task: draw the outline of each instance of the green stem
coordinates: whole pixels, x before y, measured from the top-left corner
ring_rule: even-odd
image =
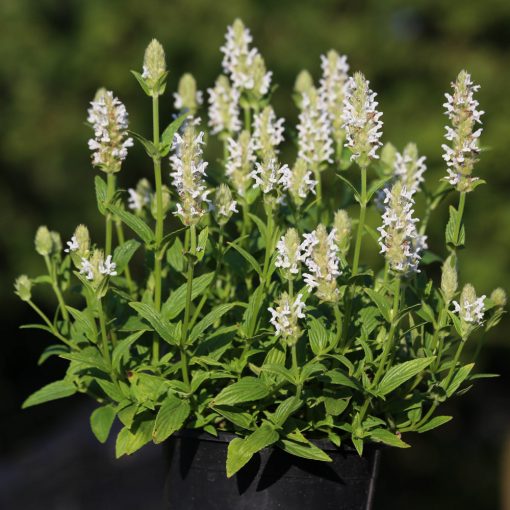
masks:
[[[457,244],[460,242],[459,236],[461,231],[462,221],[465,205],[466,193],[461,191],[459,199],[458,212],[458,220],[456,225],[455,234],[455,240]]]
[[[52,288],[57,298],[62,315],[64,321],[68,322],[69,316],[60,288],[58,284],[55,265],[53,263],[46,254],[44,258],[48,273],[52,281]]]
[[[189,375],[187,354],[185,347],[189,334],[190,315],[192,300],[193,279],[193,275],[196,252],[196,246],[197,242],[196,229],[196,225],[190,225],[190,253],[188,254],[187,277],[187,283],[185,309],[184,320],[182,330],[180,346],[181,356],[181,367],[184,383],[189,385]]]
[[[53,335],[64,343],[72,349],[76,349],[75,348],[72,343],[62,335],[61,335],[46,315],[32,300],[26,301],[43,320],[50,329]]]
[[[113,216],[111,212],[107,211],[105,219],[105,230],[106,234],[105,245],[105,256],[111,255],[112,251],[112,228]],[[111,172],[107,174],[107,185],[106,206],[110,205],[114,196],[115,192],[115,180],[116,182],[115,174]]]
[[[102,301],[98,298],[98,309],[100,325],[102,339],[103,349],[103,355],[109,366],[111,363],[111,358],[110,354],[108,338],[107,334],[106,325],[105,315],[103,310]]]
[[[154,303],[156,311],[160,311],[162,295],[162,255],[163,223],[164,219],[162,182],[161,161],[159,156],[155,156],[153,160],[155,185],[156,203],[155,247],[154,254]],[[159,98],[156,94],[152,99],[153,121],[153,143],[157,148],[160,142],[159,123]],[[153,364],[159,363],[159,336],[155,333],[153,339],[152,352]]]
[[[321,173],[317,164],[313,164],[312,170],[317,183],[316,190],[316,200],[317,208],[316,206],[317,214],[317,223],[320,223],[321,216],[322,200],[322,192]]]
[[[300,370],[298,365],[297,356],[297,345],[296,347],[297,342],[293,342],[291,349],[292,359],[292,365],[295,379],[299,378],[299,374]],[[302,390],[302,386],[301,382],[300,382],[296,384],[296,394],[297,398],[300,398]]]
[[[342,318],[340,310],[339,305],[337,302],[334,307],[334,311],[336,324],[337,328],[336,335],[336,344],[338,345],[342,337]]]
[[[357,274],[358,270],[361,248],[361,244],[363,233],[365,221],[367,201],[367,171],[366,167],[361,167],[361,195],[360,212],[356,240],[353,262],[352,276],[354,276]]]
[[[272,211],[270,207],[266,207],[267,222],[266,227],[266,247],[264,260],[263,273],[263,284],[266,289],[269,283],[268,280],[269,263],[271,258],[273,248],[274,221]]]
[[[135,290],[129,266],[127,263],[124,271],[126,278],[130,294],[131,294],[134,299],[136,296]],[[123,245],[125,243],[125,239],[123,227],[121,221],[117,220],[115,223],[117,236],[119,245]]]

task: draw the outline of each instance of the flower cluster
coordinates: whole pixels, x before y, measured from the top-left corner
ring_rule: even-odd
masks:
[[[380,141],[382,134],[381,130],[383,123],[380,119],[383,114],[377,110],[378,103],[375,99],[377,94],[369,88],[369,82],[362,73],[357,72],[347,81],[347,92],[344,101],[343,121],[346,132],[346,145],[352,152],[351,160],[356,160],[361,167],[367,167],[371,159],[378,159],[377,150],[382,144]]]
[[[419,272],[418,266],[421,259],[421,253],[426,247],[426,237],[419,234],[416,228],[417,219],[413,217],[413,208],[414,202],[412,194],[398,180],[391,189],[385,189],[385,210],[382,217],[383,225],[377,229],[380,233],[379,242],[381,248],[380,253],[384,253],[391,269],[399,273],[408,274],[414,272]]]
[[[174,154],[170,158],[172,169],[171,176],[180,200],[177,204],[177,210],[174,214],[180,217],[184,225],[193,225],[197,223],[207,210],[203,205],[210,203],[207,197],[209,193],[203,180],[207,164],[202,158],[202,149],[204,132],[200,131],[197,136],[193,123],[189,123],[185,128],[183,134],[176,133],[173,145]]]
[[[298,206],[302,205],[306,199],[309,193],[315,194],[315,188],[318,182],[312,178],[312,173],[304,160],[298,158],[292,169],[286,166],[281,169],[281,176],[279,181],[282,185],[284,190],[288,191],[294,203]]]
[[[446,114],[451,122],[451,126],[446,126],[446,133],[445,138],[451,143],[442,145],[444,152],[443,158],[447,164],[448,175],[446,179],[452,186],[456,186],[459,191],[472,191],[473,185],[477,178],[471,176],[474,166],[478,160],[479,150],[479,138],[482,132],[482,128],[476,129],[476,125],[481,123],[481,117],[484,112],[478,109],[479,103],[473,96],[481,88],[472,82],[470,74],[462,70],[453,84],[453,94],[445,93],[447,101],[443,105],[446,109]]]
[[[335,212],[334,221],[335,241],[340,254],[344,257],[346,257],[350,247],[351,238],[352,234],[352,223],[347,211],[341,209]]]
[[[254,119],[254,132],[253,137],[255,149],[262,154],[278,154],[278,146],[282,143],[284,139],[283,135],[284,131],[284,118],[277,118],[273,108],[270,106],[266,106]]]
[[[295,278],[295,277],[300,271],[301,262],[305,262],[305,258],[302,252],[300,242],[299,235],[296,229],[290,228],[280,239],[277,244],[277,255],[275,263],[275,267],[280,268],[285,279],[290,280]]]
[[[116,263],[112,261],[112,256],[108,255],[105,260],[102,250],[94,250],[90,258],[82,257],[81,260],[80,269],[79,273],[85,275],[86,280],[92,281],[97,284],[101,282],[106,276],[117,276]]]
[[[268,310],[272,315],[270,322],[275,328],[275,335],[280,336],[285,340],[291,344],[296,342],[300,335],[301,331],[299,327],[298,319],[305,318],[304,310],[305,304],[302,299],[302,294],[298,294],[294,299],[286,293],[283,293],[277,301],[275,308],[269,307]]]
[[[474,287],[467,283],[463,288],[460,298],[460,303],[456,301],[453,301],[454,311],[463,322],[473,325],[481,325],[483,322],[485,307],[484,303],[486,296],[477,297]]]
[[[226,74],[228,74],[235,88],[241,91],[245,90],[253,94],[256,98],[260,98],[268,93],[270,86],[272,73],[267,71],[263,59],[256,48],[250,48],[252,37],[248,28],[246,28],[241,20],[236,19],[233,24],[227,28],[226,41],[221,50],[224,54],[222,65]]]
[[[281,176],[285,174],[288,170],[288,164],[280,165],[276,157],[269,157],[260,162],[255,162],[255,169],[250,173],[250,177],[255,181],[254,188],[260,187],[260,188],[264,194],[268,194],[273,191],[277,190],[277,186],[281,180]]]
[[[236,141],[234,138],[229,138],[227,147],[228,153],[225,169],[226,174],[230,180],[234,188],[241,197],[244,197],[251,182],[251,174],[253,170],[256,159],[253,141],[248,131],[242,131]]]
[[[216,81],[214,88],[208,88],[209,98],[209,126],[212,128],[211,133],[216,134],[224,132],[231,134],[238,132],[241,128],[239,105],[239,101],[240,93],[236,88],[232,88],[227,77],[221,74]]]
[[[149,205],[151,201],[152,191],[150,183],[147,179],[143,178],[137,184],[136,188],[128,188],[128,192],[129,196],[128,201],[128,208],[132,210],[138,214],[142,213],[145,207]]]
[[[237,202],[232,197],[232,193],[229,187],[225,184],[221,184],[216,191],[214,199],[214,213],[217,221],[220,226],[226,225],[233,213],[237,213]]]
[[[185,73],[181,78],[178,85],[178,91],[174,95],[174,107],[181,112],[187,112],[192,116],[196,115],[197,109],[203,104],[203,96],[202,91],[198,90],[196,82],[193,76],[189,73]]]
[[[302,159],[309,165],[319,170],[321,163],[332,163],[332,157],[333,153],[332,140],[330,136],[330,121],[323,102],[323,98],[319,94],[316,88],[312,87],[305,93],[303,93],[301,101],[301,111],[299,115],[299,120],[297,128],[298,134],[298,158]]]
[[[133,145],[133,139],[127,136],[128,122],[128,115],[125,106],[118,98],[114,97],[112,92],[101,89],[97,94],[88,111],[88,122],[92,125],[94,132],[94,137],[88,141],[89,148],[93,153],[92,159],[93,165],[108,173],[114,173],[120,171],[122,162],[127,156],[127,149]]]
[[[304,234],[304,240],[301,247],[307,268],[309,272],[302,275],[309,290],[316,289],[316,295],[321,301],[330,302],[337,302],[339,295],[339,290],[337,286],[336,278],[340,275],[339,265],[338,248],[336,242],[336,231],[333,227],[329,235],[325,226],[320,223],[315,231],[308,234]]]
[[[323,72],[319,87],[319,93],[323,107],[328,117],[331,130],[331,134],[338,150],[342,148],[345,138],[345,133],[343,117],[344,100],[346,93],[349,67],[346,56],[340,55],[335,50],[331,50],[325,55],[321,55],[321,67]]]
[[[426,156],[419,156],[417,146],[413,143],[409,143],[404,149],[402,153],[395,153],[394,175],[402,182],[408,192],[412,195],[419,191],[420,185],[424,180],[423,175],[427,168],[425,164]]]

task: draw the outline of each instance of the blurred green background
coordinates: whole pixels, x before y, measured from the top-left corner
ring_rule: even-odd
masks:
[[[296,124],[296,112],[290,96],[296,74],[305,67],[318,79],[320,72],[319,55],[332,48],[348,55],[352,70],[363,70],[378,93],[384,116],[384,141],[391,141],[400,149],[413,139],[428,161],[428,182],[434,184],[445,172],[440,150],[444,132],[443,95],[458,72],[465,67],[482,86],[478,98],[485,113],[482,143],[486,148],[476,173],[489,182],[468,197],[466,217],[468,250],[460,255],[461,277],[473,283],[479,292],[488,294],[496,285],[510,289],[510,169],[507,161],[510,157],[510,2],[506,0],[463,1],[459,0],[361,0],[355,1],[305,0],[143,0],[1,0],[2,29],[0,33],[0,162],[3,183],[0,187],[0,298],[2,302],[2,354],[0,361],[1,442],[0,453],[3,459],[15,459],[18,452],[32,441],[40,441],[68,411],[82,402],[62,403],[21,413],[19,406],[24,397],[59,374],[63,366],[56,360],[39,367],[36,360],[47,339],[43,335],[18,331],[18,324],[31,321],[31,313],[12,295],[12,281],[18,273],[38,274],[42,263],[32,250],[32,238],[39,223],[60,231],[65,240],[80,221],[102,231],[95,208],[92,170],[87,147],[88,129],[84,124],[88,102],[100,85],[115,91],[128,108],[132,128],[142,133],[150,130],[150,106],[128,70],[140,70],[144,48],[152,36],[160,39],[166,50],[170,73],[169,88],[172,93],[182,72],[193,72],[202,91],[213,84],[221,65],[220,47],[227,24],[240,16],[251,30],[278,87],[273,102],[278,114],[287,118],[287,126]],[[422,437],[409,437],[413,450],[384,452],[375,509],[509,508],[503,506],[503,443],[510,430],[510,397],[508,391],[510,353],[506,320],[489,339],[478,369],[502,373],[502,378],[480,382],[467,396],[448,406],[457,419],[441,429]],[[140,149],[134,149],[120,178],[122,186],[133,185],[138,178],[152,172]],[[441,248],[447,203],[431,223],[431,246]],[[169,92],[163,99],[162,116],[168,122],[174,110]],[[44,309],[52,306],[50,299],[41,294]]]

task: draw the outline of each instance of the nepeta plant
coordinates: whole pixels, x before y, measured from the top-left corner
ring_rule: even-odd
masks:
[[[227,31],[222,74],[208,91],[208,120],[201,119],[203,99],[191,74],[183,75],[173,101],[179,115],[160,133],[159,102],[165,91],[168,75],[163,47],[153,40],[146,50],[142,73],[132,72],[152,103],[153,127],[151,139],[129,130],[125,105],[111,92],[100,89],[90,107],[92,165],[104,174],[95,178],[98,210],[106,218],[104,243],[79,224],[63,251],[59,234],[40,226],[35,239],[36,251],[44,258],[46,274],[32,279],[22,275],[15,281],[16,293],[41,317],[42,323],[25,326],[45,330],[59,342],[46,348],[40,362],[55,354],[70,361],[65,377],[40,389],[25,401],[24,407],[84,392],[100,403],[90,418],[93,432],[104,443],[116,416],[123,426],[116,440],[116,456],[132,453],[151,440],[159,444],[180,429],[198,429],[214,435],[223,430],[237,434],[228,447],[227,475],[233,475],[260,449],[274,445],[294,455],[328,462],[329,457],[312,440],[326,437],[335,444],[352,443],[361,455],[367,440],[405,448],[404,433],[424,432],[449,421],[451,417],[434,414],[442,401],[465,392],[473,379],[473,359],[462,360],[467,342],[483,343],[481,333],[498,324],[507,301],[504,291],[497,288],[488,299],[467,283],[459,293],[457,257],[466,240],[463,215],[467,195],[483,182],[472,175],[479,152],[481,112],[474,97],[478,88],[462,70],[444,104],[450,123],[443,148],[448,173],[433,192],[424,182],[425,159],[411,143],[400,153],[388,143],[382,148],[382,114],[368,80],[359,71],[350,76],[346,57],[331,51],[322,58],[322,77],[317,88],[308,72],[299,74],[294,93],[299,118],[294,137],[270,104],[272,76],[242,22],[237,19]],[[427,275],[427,269],[443,260],[427,248],[427,223],[447,195],[459,196],[459,207],[451,206],[445,233],[444,259],[439,282]],[[124,191],[116,181],[135,139],[152,161],[154,180],[149,182],[149,169],[137,185]],[[45,284],[53,289],[58,305],[51,319],[32,300],[33,287]],[[295,139],[295,160],[285,164],[280,158],[282,142]],[[367,266],[362,253],[371,242],[381,253],[374,267]],[[382,217],[375,228],[365,221],[368,207],[378,210]],[[220,161],[209,158],[207,144],[224,146]]]

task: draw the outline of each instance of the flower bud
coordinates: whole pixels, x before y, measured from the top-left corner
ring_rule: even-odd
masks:
[[[61,237],[59,233],[55,231],[51,231],[50,233],[52,241],[52,250],[51,254],[54,255],[60,255],[62,250],[62,242]]]
[[[310,73],[306,70],[302,70],[298,75],[296,79],[294,87],[295,97],[296,102],[298,107],[301,108],[303,95],[308,94],[314,86],[313,79]]]
[[[280,239],[277,244],[277,257],[275,262],[275,266],[281,269],[282,274],[285,279],[290,280],[294,279],[299,272],[300,272],[301,264],[305,259],[301,251],[299,235],[296,229],[290,228]]]
[[[53,241],[51,233],[46,226],[40,226],[36,232],[35,241],[35,248],[38,253],[43,256],[47,256],[51,255],[53,248]]]
[[[283,293],[276,303],[276,308],[269,307],[268,310],[272,315],[270,322],[275,328],[275,335],[280,336],[290,345],[294,345],[301,334],[301,330],[299,326],[299,319],[305,318],[304,310],[305,304],[302,300],[302,294],[298,294],[293,300],[287,293]]]
[[[161,44],[155,39],[153,39],[146,48],[144,56],[143,69],[142,77],[144,78],[152,96],[155,97],[162,94],[164,88],[160,80],[164,79],[166,72],[165,52]]]
[[[31,291],[32,283],[30,279],[25,275],[20,275],[15,281],[14,286],[16,295],[18,295],[22,301],[29,301],[31,298]]]
[[[502,308],[506,306],[507,302],[507,296],[505,290],[501,288],[497,288],[491,293],[490,298],[494,303],[497,306]]]
[[[448,303],[452,300],[457,290],[458,286],[458,281],[456,263],[456,259],[455,255],[450,255],[443,264],[442,268],[441,285],[441,289],[443,293],[445,301]]]
[[[299,207],[304,203],[309,193],[315,194],[315,188],[317,184],[316,180],[312,179],[312,172],[309,168],[309,165],[302,159],[298,158],[295,163],[292,169],[285,165],[281,170],[281,176],[279,181],[287,192],[288,191],[295,205]]]
[[[234,188],[240,196],[244,197],[248,189],[251,184],[251,180],[250,176],[253,169],[256,158],[254,151],[254,143],[248,131],[244,130],[240,134],[237,140],[229,137],[227,146],[228,154],[225,168],[225,172]]]
[[[345,257],[349,251],[351,239],[352,229],[351,219],[346,211],[341,209],[335,213],[334,220],[335,237],[335,241],[339,250],[340,254]]]
[[[397,150],[395,146],[389,142],[382,147],[381,152],[381,156],[380,160],[383,168],[384,175],[391,176],[394,172],[395,162],[396,160]]]
[[[90,248],[90,237],[88,229],[85,225],[81,224],[76,227],[74,235],[79,246],[77,252],[78,256],[84,257],[88,256]]]
[[[140,215],[143,213],[144,209],[151,201],[152,190],[150,182],[147,179],[143,178],[138,181],[135,189],[131,188],[128,189],[129,196],[128,201],[128,207],[136,213],[134,214]]]
[[[198,107],[203,103],[202,92],[197,90],[197,86],[195,78],[189,73],[184,73],[180,79],[178,86],[178,92],[173,94],[175,100],[174,104],[175,108],[184,112],[188,112],[192,115],[196,114]]]
[[[229,220],[234,212],[238,212],[237,207],[236,209],[237,203],[232,197],[232,193],[229,187],[225,184],[221,184],[216,191],[214,199],[214,214],[217,222],[220,226],[224,226]]]
[[[474,287],[470,284],[466,284],[462,290],[459,302],[453,300],[454,313],[457,313],[462,322],[463,338],[464,340],[476,326],[483,323],[485,308],[484,301],[486,296],[477,297]]]

